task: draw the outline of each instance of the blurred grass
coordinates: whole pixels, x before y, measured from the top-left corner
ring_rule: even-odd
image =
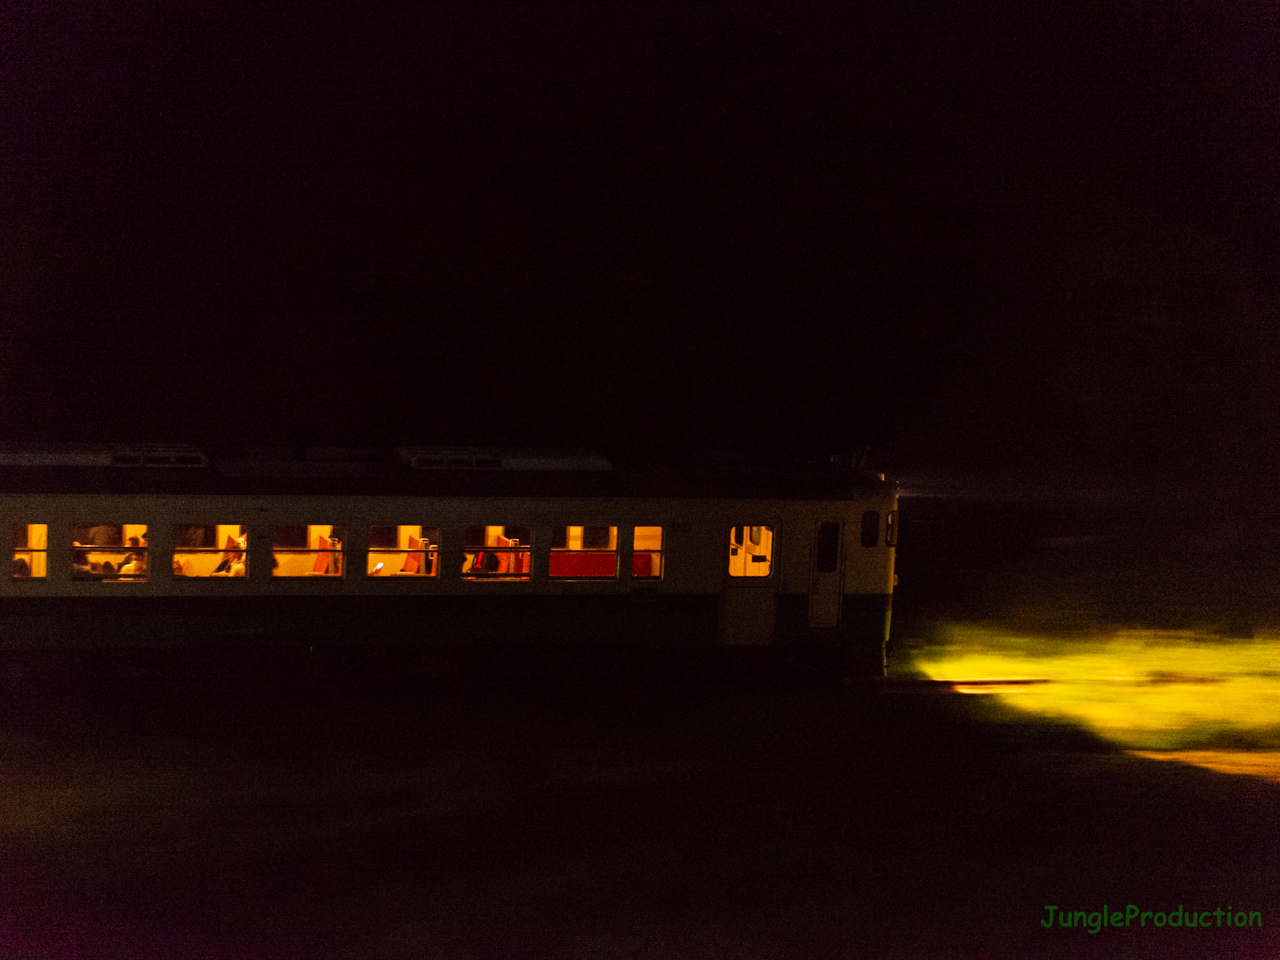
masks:
[[[1249,640],[1200,631],[1128,629],[1079,637],[1021,634],[976,624],[938,624],[930,640],[914,649],[913,664],[932,680],[1041,678],[1049,681],[994,695],[1024,713],[1077,721],[1094,733],[1128,749],[1163,750],[1280,750],[1280,636],[1265,635]]]

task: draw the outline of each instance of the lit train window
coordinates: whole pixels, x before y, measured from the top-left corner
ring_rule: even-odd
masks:
[[[877,546],[879,539],[879,513],[874,510],[868,510],[863,513],[861,524],[861,543],[863,547],[868,548]]]
[[[416,525],[376,525],[369,528],[369,548],[367,562],[367,575],[373,577],[436,577],[438,569],[439,528]]]
[[[471,526],[464,528],[464,558],[461,572],[463,579],[477,580],[488,579],[513,580],[530,580],[532,544],[532,529],[527,526],[491,526]]]
[[[320,576],[339,577],[343,575],[343,543],[345,539],[345,527],[338,525],[276,525],[273,537],[273,577],[307,577]]]
[[[763,526],[734,526],[730,532],[729,575],[735,577],[767,577],[771,574],[772,560],[773,531],[771,527]]]
[[[13,527],[13,578],[20,579],[45,578],[47,574],[47,524],[37,524],[15,523]]]
[[[663,528],[659,526],[636,526],[634,530],[634,548],[632,564],[632,577],[638,579],[652,579],[661,578],[663,571],[662,553],[663,549]]]
[[[72,576],[77,579],[121,581],[145,581],[147,577],[148,551],[147,540],[147,526],[143,524],[77,524],[74,529],[72,548]]]
[[[172,572],[175,578],[245,577],[247,572],[247,529],[242,525],[217,524],[175,526]]]
[[[617,574],[617,526],[561,526],[553,529],[548,575],[552,577],[569,578],[615,578]]]

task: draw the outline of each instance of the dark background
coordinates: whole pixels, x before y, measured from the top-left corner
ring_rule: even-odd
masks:
[[[919,484],[1010,482],[1160,485],[1268,479],[1276,467],[1278,197],[1277,15],[1264,5],[1222,4],[1185,9],[1139,4],[919,5],[465,4],[371,10],[288,3],[231,15],[221,8],[9,7],[1,27],[0,199],[0,439],[226,442],[793,446],[830,450],[872,445],[872,465]]]
[[[6,4],[0,12],[0,441],[524,445],[872,448],[871,464],[905,483],[891,662],[902,671],[936,622],[990,622],[1035,636],[1125,627],[1209,628],[1241,637],[1280,624],[1280,519],[1275,519],[1280,218],[1280,16],[1267,4],[604,4],[577,4],[157,6]],[[817,670],[724,673],[692,647],[676,657],[595,644],[531,654],[466,647],[457,663],[413,647],[356,671],[339,644],[269,645],[235,648],[6,654],[0,677],[0,954],[29,955],[423,956],[696,955],[1080,957],[1094,939],[1042,931],[1043,904],[1274,909],[1277,814],[1274,785],[1120,755],[1078,728],[1021,719],[989,701],[904,685],[873,697]],[[1260,956],[1275,924],[1262,937],[1098,936],[1099,950],[1130,956]]]

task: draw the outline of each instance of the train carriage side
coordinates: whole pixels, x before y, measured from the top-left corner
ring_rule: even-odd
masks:
[[[897,496],[883,484],[834,500],[595,497],[450,497],[22,494],[0,497],[0,547],[13,558],[13,575],[0,579],[0,598],[8,612],[0,645],[27,633],[53,642],[111,625],[129,637],[156,631],[170,639],[229,626],[237,637],[275,629],[260,624],[273,611],[286,611],[293,640],[347,619],[378,625],[369,629],[420,641],[454,635],[460,623],[516,634],[559,621],[592,637],[607,635],[611,624],[637,635],[644,620],[653,621],[648,636],[702,625],[710,640],[726,644],[765,644],[803,637],[829,642],[848,651],[861,669],[882,673],[891,610]],[[61,627],[47,614],[69,610],[77,626]]]

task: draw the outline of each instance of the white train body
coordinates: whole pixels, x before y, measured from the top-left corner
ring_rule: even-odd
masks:
[[[847,469],[752,471],[739,464],[616,471],[600,457],[492,451],[411,451],[380,461],[309,456],[214,460],[189,450],[149,469],[142,457],[114,452],[116,462],[55,462],[12,450],[0,458],[0,544],[13,558],[13,575],[0,580],[0,644],[89,642],[85,633],[132,637],[140,642],[184,642],[185,636],[276,634],[304,640],[345,623],[357,633],[412,643],[466,636],[644,637],[739,644],[831,641],[871,673],[882,671],[893,594],[897,509],[896,485]]]

